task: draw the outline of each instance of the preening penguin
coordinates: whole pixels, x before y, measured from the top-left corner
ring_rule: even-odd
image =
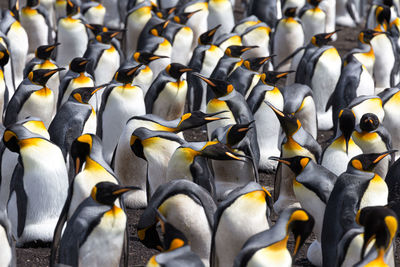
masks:
[[[50,266],[54,266],[56,258],[58,244],[59,244],[58,259],[58,263],[64,266],[77,266],[81,265],[88,266],[98,266],[102,265],[115,267],[120,266],[121,257],[125,257],[124,267],[128,265],[126,250],[123,249],[127,242],[126,238],[127,216],[124,210],[115,205],[116,200],[126,192],[137,189],[137,187],[122,187],[116,184],[108,182],[100,182],[93,187],[90,194],[78,207],[66,226],[60,241],[59,236],[54,236]]]
[[[145,99],[146,112],[157,115],[167,120],[173,120],[178,118],[183,115],[187,92],[187,80],[182,79],[182,75],[187,72],[193,70],[179,63],[172,63],[166,67],[166,69],[160,73],[150,87],[146,94]]]
[[[35,133],[30,130],[22,124],[15,124],[5,129],[3,141],[7,148],[19,154],[18,163],[14,170],[10,185],[10,197],[7,208],[8,216],[13,226],[12,232],[18,246],[22,246],[28,243],[37,241],[48,242],[52,240],[53,232],[58,218],[61,212],[63,204],[67,198],[68,175],[61,151],[58,147],[43,136]],[[45,131],[43,124],[36,124],[35,127],[43,127],[41,131]]]
[[[64,68],[58,68],[56,69],[40,69],[32,71],[29,74],[18,87],[18,89],[8,103],[4,118],[4,125],[8,126],[19,120],[24,119],[29,116],[39,117],[44,123],[47,128],[56,113],[55,104],[54,104],[56,100],[53,91],[45,85],[54,74],[63,69]]]
[[[291,231],[294,235],[295,241],[295,246],[293,254],[293,259],[311,232],[314,225],[314,220],[311,214],[306,211],[307,210],[296,208],[292,208],[284,211],[279,217],[275,225],[273,225],[270,229],[256,234],[250,237],[243,246],[239,253],[236,257],[234,263],[233,267],[258,266],[263,266],[267,267],[278,266],[283,266],[287,267],[292,266],[292,257],[287,247],[287,243]]]
[[[388,151],[383,153],[362,154],[355,157],[349,162],[346,172],[340,175],[337,180],[327,203],[324,218],[321,243],[323,256],[323,266],[340,266],[344,261],[356,263],[353,255],[346,256],[346,249],[343,244],[349,238],[346,233],[355,227],[356,213],[361,209],[368,206],[383,205],[387,205],[388,193],[388,188],[384,180],[372,171],[379,161],[395,151]],[[356,258],[359,261],[360,254],[357,253]]]
[[[137,71],[142,65],[138,65],[130,68],[123,68],[118,70],[114,77],[115,82],[107,86],[102,96],[101,106],[97,117],[98,121],[96,134],[102,139],[103,145],[103,154],[106,162],[111,162],[113,153],[118,142],[121,133],[128,119],[134,116],[144,115],[146,113],[142,90],[139,87],[131,85]]]
[[[272,208],[272,198],[270,194],[265,188],[254,182],[251,182],[246,185],[234,190],[228,195],[226,199],[220,202],[214,216],[214,221],[212,245],[211,265],[217,267],[228,266],[232,266],[236,257],[247,240],[253,235],[270,228],[270,224],[269,215]]]
[[[160,186],[149,201],[149,205],[143,213],[138,224],[138,234],[140,241],[148,247],[159,249],[162,245],[156,229],[157,220],[157,209],[167,220],[167,221],[186,236],[191,246],[191,250],[200,257],[205,266],[209,266],[209,262],[211,247],[211,241],[212,231],[214,224],[214,214],[216,210],[216,206],[213,199],[205,189],[187,180],[174,180]]]

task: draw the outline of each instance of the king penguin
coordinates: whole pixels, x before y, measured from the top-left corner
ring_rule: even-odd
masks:
[[[284,211],[279,217],[275,225],[274,225],[269,229],[256,234],[250,237],[246,242],[236,257],[233,265],[234,267],[257,266],[263,266],[267,267],[278,266],[283,266],[288,267],[292,266],[292,260],[296,255],[303,244],[310,234],[314,225],[314,221],[313,216],[304,209],[295,208],[291,208]],[[295,241],[295,245],[292,257],[287,247],[289,236],[292,231]]]
[[[324,218],[321,243],[322,244],[323,266],[339,266],[345,261],[349,262],[351,255],[347,255],[348,260],[345,258],[346,254],[343,245],[339,246],[347,238],[346,233],[354,227],[357,211],[365,207],[380,205],[386,205],[388,197],[388,187],[382,178],[372,171],[378,162],[394,151],[389,151],[382,153],[362,154],[355,157],[349,162],[346,172],[340,175],[337,180],[327,203]],[[359,259],[360,253],[355,256]]]
[[[326,19],[327,15],[319,6],[321,0],[307,0],[307,4],[299,11],[299,17],[302,23],[304,32],[304,39],[305,43],[308,43],[314,35],[319,34],[326,32]]]
[[[248,5],[247,11],[247,15],[254,15],[262,21],[264,22],[271,27],[271,28],[275,26],[278,19],[282,16],[281,5],[281,1],[256,0],[252,0]]]
[[[6,107],[8,103],[10,93],[6,83],[4,68],[5,66],[8,62],[10,58],[10,56],[9,52],[4,46],[0,44],[0,115],[1,113],[0,119],[0,123],[4,124],[3,123],[3,115],[5,111]]]
[[[102,5],[100,0],[92,0],[82,4],[82,14],[85,18],[86,21],[90,24],[98,24],[103,25],[104,23],[104,18],[106,14],[106,8]]]
[[[179,180],[174,180],[160,186],[149,201],[149,205],[141,215],[138,225],[138,237],[142,243],[151,248],[160,248],[162,245],[156,227],[157,221],[157,210],[166,218],[168,222],[183,233],[187,238],[191,246],[191,250],[200,257],[205,266],[210,266],[209,263],[210,256],[212,231],[214,224],[214,214],[216,210],[216,204],[208,192],[203,188],[190,181],[181,179]]]
[[[376,115],[378,117],[379,121],[383,121],[384,120],[385,112],[382,105],[382,101],[380,97],[379,96],[371,95],[363,95],[353,99],[348,106],[354,113],[356,118],[356,121],[360,121],[360,120],[364,114],[368,113],[372,113]]]
[[[178,118],[183,115],[187,92],[187,80],[181,77],[185,73],[193,70],[179,63],[172,63],[166,67],[166,69],[160,73],[150,87],[146,94],[145,99],[146,112],[157,115],[167,120],[173,120]]]
[[[254,182],[251,182],[246,185],[236,189],[229,194],[226,199],[220,202],[214,216],[214,223],[212,241],[212,253],[210,261],[212,266],[218,267],[227,266],[232,266],[237,255],[247,240],[253,235],[270,228],[270,212],[272,208],[272,198],[269,192],[262,186]]]
[[[19,86],[17,90],[9,102],[5,114],[4,121],[4,125],[8,126],[16,122],[29,116],[33,116],[41,118],[47,128],[49,126],[56,112],[54,102],[56,102],[53,91],[46,86],[46,84],[52,75],[63,69],[58,68],[53,70],[45,69],[40,69],[32,71],[29,74]]]
[[[228,0],[210,0],[208,3],[209,14],[208,17],[208,27],[209,29],[213,28],[218,25],[222,25],[221,26],[220,30],[217,36],[226,33],[230,33],[235,25],[235,22],[232,3]]]
[[[67,197],[68,175],[61,151],[55,144],[41,135],[32,132],[27,128],[20,124],[15,124],[5,129],[3,140],[8,149],[19,154],[18,163],[14,170],[10,185],[10,197],[7,209],[9,218],[13,226],[13,234],[19,247],[31,242],[39,241],[48,242],[52,241],[53,232],[62,209],[62,206]]]
[[[11,225],[9,220],[7,217],[5,212],[0,210],[0,252],[1,250],[0,257],[0,265],[3,266],[8,267],[12,267],[16,266],[16,254],[11,232]]]
[[[245,54],[245,58],[258,57],[267,57],[271,55],[270,51],[271,51],[270,47],[271,35],[271,27],[269,27],[264,23],[259,23],[257,24],[246,29],[246,30],[241,36],[243,45],[250,46],[259,46],[249,51]],[[271,69],[272,65],[268,67]]]
[[[144,99],[142,91],[139,87],[131,85],[137,71],[142,66],[139,65],[132,68],[119,69],[114,77],[115,82],[106,87],[102,96],[102,103],[97,117],[98,121],[96,134],[103,140],[103,154],[106,162],[110,163],[114,151],[124,127],[127,122],[131,117],[143,115],[146,113]]]
[[[128,247],[126,246],[127,230],[127,215],[123,209],[115,205],[116,200],[122,196],[126,192],[137,189],[137,187],[122,187],[116,184],[108,182],[99,182],[91,190],[90,194],[78,207],[76,211],[69,221],[65,229],[61,238],[55,237],[53,243],[51,261],[50,266],[54,266],[56,258],[57,247],[53,244],[59,244],[58,256],[58,264],[68,266],[77,266],[81,264],[87,266],[97,266],[101,265],[113,267],[120,266],[121,258],[125,257],[124,266],[128,265],[127,254]]]

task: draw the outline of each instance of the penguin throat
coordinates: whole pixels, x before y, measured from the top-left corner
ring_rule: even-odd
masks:
[[[176,238],[172,240],[169,247],[167,251],[172,251],[181,247],[185,245],[185,242],[181,239]]]
[[[282,250],[287,249],[287,242],[289,238],[289,235],[287,234],[284,239],[281,240],[275,243],[268,247],[271,250],[280,250],[278,251]]]
[[[384,267],[389,266],[385,263],[384,258],[385,250],[383,248],[379,248],[378,253],[378,254],[377,258],[369,263],[370,264],[365,265],[365,267],[370,267],[375,266]]]

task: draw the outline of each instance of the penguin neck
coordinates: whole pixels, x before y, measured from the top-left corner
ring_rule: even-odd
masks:
[[[90,155],[86,157],[85,164],[85,170],[92,171],[106,170],[107,172],[112,173],[112,171],[108,168],[108,164],[106,163],[102,157],[102,155],[98,155],[98,153],[94,152],[94,154],[92,151]]]
[[[368,264],[364,266],[381,266],[383,267],[388,266],[384,260],[385,250],[384,248],[379,248],[377,252],[378,252],[378,254],[376,258]]]
[[[52,63],[50,59],[43,59],[42,63],[39,65],[39,69],[52,69],[56,67],[57,66],[53,63]]]

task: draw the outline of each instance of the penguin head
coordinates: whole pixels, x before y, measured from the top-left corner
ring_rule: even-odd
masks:
[[[167,20],[166,21],[156,25],[150,29],[149,33],[155,36],[162,36],[163,34],[163,33],[167,27],[170,22],[171,21]]]
[[[31,71],[28,75],[28,79],[34,84],[40,85],[44,87],[49,79],[56,73],[60,71],[66,69],[64,68],[58,68],[56,69],[39,69]]]
[[[296,72],[292,70],[288,70],[290,71],[281,72],[273,71],[265,71],[261,77],[262,82],[263,80],[263,83],[275,86],[278,81],[282,78],[286,76],[291,73]]]
[[[355,126],[355,115],[353,111],[351,109],[345,108],[340,111],[338,121],[339,119],[339,128],[345,140],[346,146],[346,154],[348,151],[348,144],[354,130]]]
[[[97,156],[97,159],[102,159],[102,146],[101,139],[97,136],[93,134],[83,134],[74,140],[71,145],[70,152],[71,157],[74,164],[75,170],[75,174],[79,173],[82,168],[84,163],[87,161],[88,157],[92,158]]]
[[[386,252],[389,248],[398,231],[398,219],[395,212],[389,208],[382,206],[372,206],[370,207],[366,207],[359,211],[356,216],[356,222],[360,225],[364,227],[364,233],[363,237],[364,241],[363,246],[361,252],[361,258],[364,256],[366,249],[371,242],[375,239],[375,243],[374,245],[378,251]]]
[[[242,141],[245,137],[248,131],[252,128],[251,125],[252,124],[255,122],[253,121],[250,122],[245,124],[236,124],[231,126],[227,132],[226,137],[226,139],[227,145],[231,147],[237,144]]]
[[[108,28],[100,24],[85,24],[86,28],[90,29],[95,36],[96,36],[102,32],[107,32],[108,30]]]
[[[191,17],[195,14],[203,10],[201,9],[190,12],[185,12],[174,16],[173,18],[174,22],[184,25],[186,25],[186,24]]]
[[[244,53],[252,49],[257,48],[259,47],[257,46],[245,46],[233,45],[226,48],[225,53],[227,56],[236,58],[240,58],[242,55]]]
[[[378,163],[385,157],[393,153],[397,152],[397,150],[391,150],[381,153],[360,154],[352,158],[349,163],[347,169],[355,169],[360,171],[369,172],[373,172],[373,170]]]
[[[200,45],[211,45],[213,41],[215,34],[217,31],[221,26],[221,24],[220,24],[215,27],[206,32],[205,32],[199,36],[198,43]]]
[[[78,3],[74,0],[67,0],[66,11],[66,15],[69,17],[73,16],[79,13],[80,11],[80,7]]]
[[[336,31],[329,33],[323,33],[315,35],[311,38],[311,42],[314,46],[321,47],[328,44],[331,40],[332,42],[332,36],[340,30],[336,30]]]
[[[362,131],[367,132],[371,132],[375,130],[379,127],[379,120],[377,116],[373,113],[365,113],[360,120],[360,122],[359,126]]]
[[[78,88],[72,91],[72,92],[69,99],[76,101],[83,104],[88,104],[91,97],[98,91],[108,85],[109,84],[103,84],[105,85],[101,85],[93,87],[84,87]]]
[[[19,152],[20,148],[20,140],[32,138],[38,138],[49,139],[49,135],[47,130],[42,121],[38,118],[33,117],[29,117],[29,118],[21,120],[7,127],[4,132],[3,137],[3,142],[7,148],[11,151],[15,152]]]
[[[207,83],[217,98],[219,98],[227,95],[233,92],[234,88],[232,84],[226,81],[222,80],[215,79],[211,78],[207,78],[197,73],[193,73],[194,76],[198,77]]]
[[[385,32],[376,31],[371,29],[367,29],[360,32],[359,37],[359,41],[364,44],[370,44],[370,41],[376,36],[384,33]]]
[[[188,240],[185,235],[166,220],[166,219],[157,208],[156,210],[156,218],[158,222],[159,222],[161,227],[161,231],[163,235],[163,250],[166,251],[172,251],[183,246],[188,245]]]
[[[152,61],[157,60],[163,58],[170,58],[167,56],[163,56],[155,55],[151,53],[147,52],[135,52],[133,56],[133,58],[136,62],[141,63],[145,65],[147,65],[151,63]]]
[[[109,30],[109,31],[104,32],[100,32],[97,36],[96,34],[96,40],[99,42],[106,44],[110,44],[113,38],[117,36],[121,31],[113,30],[114,31]]]
[[[315,7],[319,6],[319,5],[321,1],[322,0],[307,0],[308,3]]]
[[[9,59],[10,55],[8,50],[1,44],[0,45],[0,66],[3,67],[9,62]]]
[[[157,6],[153,6],[153,11],[158,18],[164,19],[168,19],[174,16],[174,14],[177,8],[175,7],[173,7],[162,9]]]
[[[281,111],[276,108],[270,103],[266,101],[264,102],[273,110],[277,117],[280,122],[281,126],[284,131],[286,135],[286,137],[289,137],[293,135],[301,126],[301,122],[292,114],[286,113]]]
[[[36,49],[35,54],[36,58],[43,59],[41,60],[46,60],[52,57],[52,54],[54,50],[60,43],[56,43],[51,45],[46,45],[40,46]]]
[[[85,58],[81,57],[77,57],[72,60],[69,66],[69,69],[74,72],[79,73],[85,72],[86,70],[87,65],[89,62],[89,60]]]
[[[133,153],[138,157],[143,159],[147,161],[147,160],[144,153],[144,148],[142,143],[142,139],[141,141],[138,136],[135,135],[135,132],[133,132],[130,139],[130,146]]]
[[[17,133],[11,129],[8,129],[8,128],[4,131],[3,138],[3,142],[8,149],[13,152],[17,152],[18,153],[20,149],[19,144],[19,139]]]
[[[99,183],[98,183],[92,188],[91,193],[91,197],[100,204],[112,206],[117,198],[121,197],[123,193],[133,190],[137,190],[141,188],[131,186],[127,187],[123,187],[117,184],[109,182],[101,182]]]
[[[258,72],[263,65],[271,59],[275,55],[270,55],[272,56],[264,57],[250,58],[245,60],[243,63],[243,64],[248,70]]]
[[[218,160],[237,160],[241,161],[242,159],[238,158],[243,155],[241,155],[237,154],[231,150],[228,146],[218,141],[208,141],[204,147],[200,149],[200,155],[211,159]]]
[[[291,231],[293,233],[295,242],[295,246],[293,254],[295,257],[300,248],[311,233],[314,225],[315,221],[311,214],[309,214],[306,210],[299,208],[290,208],[283,211],[278,219],[277,224],[286,223],[286,231],[288,235]]]
[[[381,31],[387,31],[389,28],[390,23],[391,19],[391,11],[389,6],[384,5],[382,6],[378,6],[375,11],[375,13],[376,21],[378,25],[376,29],[376,30]]]
[[[38,0],[27,0],[26,4],[27,6],[33,8],[31,7],[35,7],[39,5],[40,3],[40,1]]]
[[[133,67],[120,69],[117,71],[114,77],[115,80],[119,82],[124,84],[128,84],[132,83],[133,80],[137,74],[137,70],[143,65],[141,64],[138,65]]]
[[[191,113],[185,113],[181,118],[179,124],[178,122],[177,131],[181,131],[192,128],[199,127],[213,121],[224,119],[226,119],[223,117],[213,117],[219,115],[226,112],[226,111],[219,112],[215,113],[211,113],[207,114],[200,111],[194,111]]]
[[[296,16],[297,7],[292,7],[285,9],[284,14],[285,17],[290,17],[292,18]]]
[[[268,158],[271,160],[274,160],[282,163],[286,165],[297,175],[298,175],[301,173],[311,160],[311,158],[310,157],[302,156],[297,156],[289,158],[285,158],[273,157],[273,156]]]
[[[179,63],[172,63],[168,65],[165,70],[166,70],[167,74],[171,76],[173,78],[179,81],[182,75],[186,72],[193,71],[193,69],[189,68],[186,66]]]

